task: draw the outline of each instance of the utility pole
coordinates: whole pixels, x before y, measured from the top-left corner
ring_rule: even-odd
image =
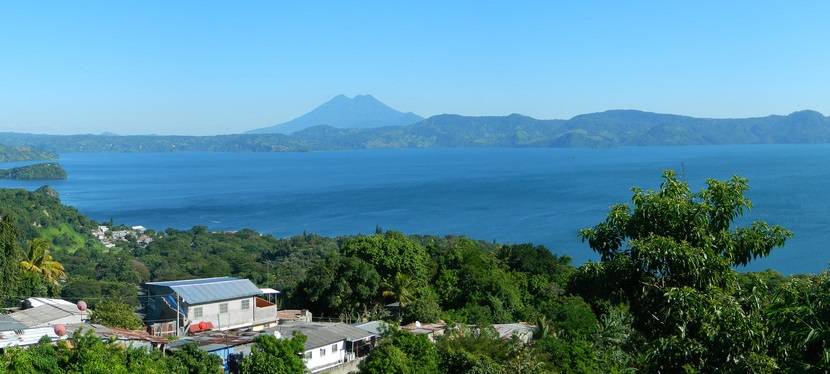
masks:
[[[179,337],[180,335],[180,320],[179,322],[180,314],[180,298],[177,292],[176,294],[176,336]]]

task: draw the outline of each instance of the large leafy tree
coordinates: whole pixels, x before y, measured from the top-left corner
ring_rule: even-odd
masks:
[[[791,233],[781,227],[756,221],[747,227],[732,228],[733,221],[752,206],[745,194],[749,187],[745,179],[737,177],[724,181],[708,180],[706,188],[694,193],[686,182],[668,170],[658,191],[650,191],[634,188],[631,205],[621,204],[613,207],[605,221],[592,228],[582,230],[581,235],[602,260],[582,266],[572,280],[572,288],[589,300],[619,302],[629,304],[636,330],[651,342],[648,348],[647,363],[651,370],[669,372],[690,368],[739,372],[772,370],[777,365],[766,353],[767,346],[765,326],[758,305],[742,299],[737,291],[739,286],[733,266],[745,265],[755,258],[767,256],[773,248],[783,245]]]
[[[289,374],[306,373],[307,369],[304,363],[301,355],[304,350],[305,336],[299,334],[287,339],[279,339],[271,335],[262,335],[258,336],[254,345],[251,350],[251,354],[245,357],[242,363],[240,372],[243,374]]]
[[[96,305],[90,316],[90,322],[106,326],[130,329],[139,329],[144,326],[141,320],[134,311],[132,306],[123,302],[112,300],[106,300]]]
[[[297,304],[306,304],[312,307],[313,311],[317,314],[336,316],[343,314],[365,314],[377,298],[380,281],[380,277],[373,267],[366,262],[358,258],[335,255],[328,258],[323,262],[316,265],[309,270],[310,275],[299,286],[296,298],[301,299]]]
[[[771,326],[772,348],[779,360],[781,368],[791,372],[830,372],[830,274],[826,272],[815,276],[794,277],[774,292],[766,308],[766,315]]]
[[[20,271],[19,263],[21,256],[19,240],[19,233],[12,217],[7,214],[0,213],[0,279],[2,279],[3,285],[0,289],[0,305],[7,303],[11,297],[15,296],[18,286]]]
[[[348,256],[352,256],[360,258],[374,266],[382,280],[389,280],[399,273],[406,274],[420,281],[425,281],[428,275],[428,255],[425,249],[418,243],[398,232],[387,232],[368,236],[358,236],[346,240],[343,245],[343,253]]]
[[[384,282],[382,286],[384,290],[382,293],[384,297],[390,298],[399,303],[400,308],[404,308],[416,300],[416,295],[415,293],[418,285],[415,279],[409,275],[400,273],[398,273],[388,281]]]
[[[423,335],[417,335],[394,328],[387,331],[379,344],[359,366],[361,374],[391,374],[440,373],[436,347]]]
[[[21,268],[25,271],[35,274],[41,277],[46,281],[51,284],[57,285],[59,281],[66,277],[66,273],[62,264],[54,259],[50,253],[50,242],[42,238],[36,238],[29,242],[28,249],[26,256],[20,263]]]
[[[464,238],[459,238],[442,245],[430,248],[436,269],[433,284],[442,308],[450,312],[449,318],[461,322],[476,324],[505,323],[530,317],[525,312],[527,306],[524,302],[524,293],[521,286],[526,283],[524,274],[510,271],[491,253],[483,251],[478,242]]]
[[[173,353],[169,358],[173,361],[173,365],[177,367],[177,372],[181,372],[189,374],[220,374],[225,372],[222,364],[222,360],[218,355],[212,354],[199,348],[197,344],[192,343],[185,345]]]

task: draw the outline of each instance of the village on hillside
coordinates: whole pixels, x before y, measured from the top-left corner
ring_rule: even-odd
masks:
[[[0,316],[0,351],[12,347],[26,347],[35,345],[45,337],[54,342],[67,339],[76,331],[90,331],[104,340],[111,340],[126,347],[141,347],[170,353],[193,342],[202,350],[220,357],[226,372],[237,373],[243,358],[249,355],[257,337],[263,334],[272,335],[280,339],[289,338],[299,333],[305,336],[303,360],[310,373],[349,373],[357,370],[357,365],[373,349],[388,327],[388,321],[369,321],[353,324],[337,321],[317,319],[307,310],[280,310],[278,306],[280,291],[269,288],[258,288],[251,280],[232,277],[217,277],[144,283],[139,293],[145,330],[132,330],[108,327],[91,323],[86,303],[82,300],[75,303],[60,299],[35,297],[25,299],[13,312]],[[534,336],[535,326],[521,322],[492,325],[502,339],[516,339],[526,343]],[[399,328],[412,333],[426,336],[431,341],[454,327],[445,323],[423,324],[417,321]],[[397,308],[393,303],[387,308]]]

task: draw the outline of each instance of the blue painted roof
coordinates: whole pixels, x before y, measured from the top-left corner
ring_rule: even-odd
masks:
[[[191,305],[248,297],[263,294],[250,280],[231,277],[218,277],[216,278],[208,278],[146,283],[148,285],[165,287],[169,288],[179,296],[183,302]]]

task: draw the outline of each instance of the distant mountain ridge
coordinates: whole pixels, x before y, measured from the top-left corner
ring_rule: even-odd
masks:
[[[290,121],[273,126],[252,130],[248,132],[252,134],[275,133],[288,134],[315,126],[326,125],[337,128],[373,128],[387,126],[398,126],[409,125],[422,120],[423,118],[411,112],[404,113],[390,107],[370,95],[358,95],[352,98],[342,95],[338,95],[307,113]]]
[[[603,112],[579,115],[567,120],[542,120],[517,114],[505,116],[465,116],[450,114],[436,115],[410,125],[369,128],[338,128],[326,125],[315,126],[290,134],[248,134],[205,136],[168,136],[40,135],[13,133],[0,133],[0,139],[4,144],[33,146],[56,152],[98,152],[102,151],[125,152],[208,151],[259,151],[266,152],[396,148],[473,147],[598,147],[738,144],[789,144],[830,143],[830,119],[819,112],[806,110],[784,115],[772,115],[764,117],[727,119],[698,118],[679,115],[654,113],[632,110],[612,110]]]

